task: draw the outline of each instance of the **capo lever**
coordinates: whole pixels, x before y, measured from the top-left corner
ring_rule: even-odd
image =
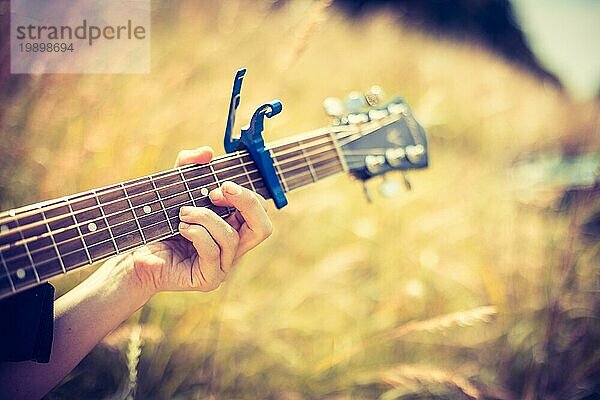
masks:
[[[276,173],[270,151],[265,148],[264,141],[262,135],[264,127],[264,117],[270,118],[281,112],[282,108],[282,103],[278,100],[273,100],[258,107],[254,113],[248,126],[242,128],[240,138],[233,138],[232,133],[235,122],[236,111],[240,102],[242,81],[246,71],[245,67],[237,71],[234,81],[230,103],[224,141],[224,148],[227,153],[246,149],[255,163],[272,198],[277,208],[282,208],[288,203],[283,189]]]

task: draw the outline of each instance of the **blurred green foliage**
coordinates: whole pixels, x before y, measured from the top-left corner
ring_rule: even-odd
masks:
[[[357,184],[346,177],[333,178],[289,196],[290,206],[271,214],[276,229],[272,237],[241,261],[227,283],[214,293],[162,293],[98,346],[49,398],[131,398],[133,385],[136,398],[311,399],[475,398],[530,399],[592,398],[600,391],[599,244],[582,240],[578,226],[599,207],[598,198],[586,198],[563,213],[518,201],[509,167],[522,154],[551,149],[598,150],[599,103],[575,103],[555,88],[540,82],[474,44],[457,43],[411,31],[385,13],[360,21],[349,22],[326,2],[292,1],[279,5],[232,0],[203,2],[181,1],[153,3],[152,72],[147,75],[45,75],[28,77],[5,103],[0,128],[0,209],[64,195],[169,168],[179,150],[209,144],[220,150],[232,77],[238,66],[250,69],[237,119],[242,122],[260,102],[280,97],[285,112],[268,122],[268,137],[274,139],[329,124],[320,107],[322,99],[379,84],[389,93],[404,95],[431,137],[431,167],[412,176],[414,191],[367,205]],[[85,270],[54,281],[64,293],[90,272]],[[137,366],[134,386],[127,366]]]

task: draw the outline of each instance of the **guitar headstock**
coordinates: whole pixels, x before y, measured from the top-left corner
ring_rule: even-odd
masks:
[[[335,98],[329,98],[324,101],[325,110],[334,120],[334,125],[338,126],[337,139],[339,145],[341,156],[345,162],[349,173],[359,179],[364,181],[376,176],[380,176],[392,171],[405,171],[424,168],[428,167],[428,147],[425,131],[415,119],[407,103],[401,98],[396,98],[386,103],[381,103],[383,92],[380,87],[374,86],[364,95],[358,92],[351,93],[345,102]]]

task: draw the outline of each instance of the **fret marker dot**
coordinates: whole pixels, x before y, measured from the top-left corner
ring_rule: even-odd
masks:
[[[17,214],[16,213],[14,209],[13,210],[9,210],[8,212],[9,216],[13,217]]]
[[[91,232],[93,232],[97,230],[97,226],[94,222],[88,224],[88,230]]]
[[[26,273],[24,269],[20,268],[16,270],[16,276],[20,279],[24,279],[26,275]]]
[[[200,191],[203,196],[207,196],[209,192],[210,191],[206,188],[202,188]]]
[[[0,233],[7,232],[9,229],[7,225],[1,225],[0,228]]]
[[[147,205],[143,207],[143,211],[145,214],[149,214],[151,211],[151,207]]]

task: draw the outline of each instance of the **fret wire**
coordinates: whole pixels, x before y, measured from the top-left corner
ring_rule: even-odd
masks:
[[[8,278],[11,288],[12,292],[14,293],[16,290],[10,274],[6,263],[3,255],[1,250],[0,253],[0,260],[6,273],[6,277]]]
[[[51,229],[47,221],[44,210],[43,209],[41,213],[43,218],[44,219],[47,230],[52,242],[52,244],[57,254],[57,257],[61,266],[63,273],[66,273],[66,268],[63,261],[59,250],[54,238],[54,236],[51,232]]]
[[[76,224],[75,225],[79,234],[83,246],[86,254],[90,263],[92,263],[92,259],[88,248],[86,244],[79,224],[76,216],[69,200],[66,200],[66,202],[70,211],[70,216],[72,217]]]
[[[107,217],[104,211],[101,203],[96,191],[94,191],[96,202],[97,203],[103,218],[107,227],[107,229],[114,245],[116,254],[119,254],[120,252],[110,225],[108,221]]]
[[[349,170],[348,166],[346,162],[345,158],[342,153],[341,147],[337,142],[336,138],[334,137],[333,133],[330,133],[331,140],[337,153],[339,159],[341,164],[342,164],[343,171],[347,173]]]
[[[219,186],[220,188],[221,184],[218,177],[216,172],[214,168],[211,163],[208,163],[209,167],[214,177],[215,181],[215,182],[217,185],[218,188]],[[226,207],[229,212],[231,208],[232,207]],[[231,167],[234,168],[236,167]]]
[[[212,165],[210,164],[203,164],[199,165],[190,165],[187,170],[190,171],[198,170],[207,165]],[[61,207],[61,203],[57,202],[51,206],[46,207],[46,211]],[[244,157],[250,155],[246,152],[238,151],[236,157],[240,159]],[[233,156],[215,160],[217,164],[225,161],[229,161]],[[80,197],[79,200],[86,200],[94,195],[82,196],[79,194]],[[196,177],[192,180],[200,179],[209,176],[209,174]],[[294,151],[282,152],[277,155],[285,155],[297,150],[292,150]],[[243,164],[244,165],[250,165],[255,163],[252,160]],[[133,198],[139,195],[142,195],[148,192],[143,192],[129,197]],[[312,143],[306,148],[321,144],[323,143]],[[172,176],[178,172],[172,172],[163,176]],[[107,205],[120,201],[121,200],[115,200],[104,205]],[[25,216],[29,215],[31,211],[21,214],[21,216]],[[57,216],[49,221],[59,219],[63,216]],[[235,167],[229,167],[222,170],[222,172]],[[83,209],[78,211],[82,212],[87,211],[90,209]],[[119,184],[121,185],[133,182],[135,181],[126,182]],[[35,224],[30,224],[22,228],[26,228]],[[134,187],[142,183],[138,183],[131,186]],[[43,207],[43,203],[40,203],[39,207]],[[166,186],[166,187],[175,185],[177,183]],[[89,191],[94,193],[96,191]],[[316,139],[319,136],[315,136]],[[287,162],[283,162],[284,165]],[[101,190],[101,188],[96,190]]]
[[[167,223],[171,232],[171,233],[175,233],[169,221],[169,218],[160,193],[152,177],[152,175],[149,176],[149,177],[153,187],[154,187],[157,197],[165,216],[166,220]]]
[[[183,173],[180,168],[176,168],[179,172],[179,174],[186,188],[186,191],[190,199],[195,207],[197,207],[196,201],[195,200],[189,187],[188,183],[183,174]]]
[[[326,158],[320,158],[314,160],[315,164],[315,171],[318,172],[325,173],[324,177],[331,175],[329,172],[333,167],[336,171],[340,170],[339,166],[339,161],[336,156],[332,157],[328,154],[325,154]],[[304,176],[306,175],[305,169],[303,171],[304,166],[300,165],[293,168],[288,168],[286,172],[288,177],[288,181],[293,183],[293,189],[311,183],[309,177],[309,181],[306,181]],[[322,165],[317,168],[316,163],[321,163]],[[328,152],[334,151],[333,149],[329,149]],[[297,182],[300,177],[301,181]],[[300,173],[296,172],[300,169]],[[336,164],[331,164],[333,162]]]
[[[215,171],[214,167],[210,164],[208,164],[212,174],[215,180],[215,182],[220,188],[220,183]]]
[[[29,247],[26,242],[23,243],[27,256],[31,265],[33,268],[34,274],[36,278],[37,282],[40,282],[40,279],[32,257],[30,252]],[[22,230],[19,230],[19,234],[22,240],[25,241],[23,234]],[[20,227],[18,219],[16,217],[14,221],[18,228]]]
[[[42,265],[46,263],[54,261],[54,259],[52,258],[39,263],[39,265]],[[337,158],[337,157],[335,158],[330,158],[324,160],[327,162],[338,159]],[[229,211],[222,215],[218,214],[222,217],[228,216],[227,215],[231,212]],[[76,252],[80,250],[75,250],[71,252],[64,255],[68,255]],[[157,225],[163,222],[159,222],[151,225],[149,225],[149,227]],[[73,238],[71,239],[63,242],[60,244],[76,239],[80,239],[78,238]],[[121,237],[126,236],[130,233],[125,233],[122,235],[116,237]],[[100,258],[99,260],[106,258],[107,258],[111,255],[107,255],[107,256]],[[104,243],[108,241],[103,241],[98,243],[96,244],[99,244]],[[301,171],[301,174],[306,174],[306,171]],[[169,237],[169,235],[167,235],[161,238],[164,238]],[[289,171],[294,170],[298,168],[294,168]],[[185,203],[181,203],[176,206],[178,206]],[[331,152],[332,149],[327,150]],[[176,219],[176,217],[172,218],[170,219]],[[136,214],[133,211],[134,215]],[[208,196],[204,196],[205,198]],[[125,193],[127,194],[126,190]],[[173,235],[172,233],[171,236]],[[154,241],[157,239],[153,240]]]
[[[294,166],[291,168],[287,168],[284,172],[284,173],[288,173],[299,169],[303,167],[302,163],[298,164],[299,159],[289,159],[293,161],[291,161],[287,163],[289,164],[293,162]],[[316,155],[322,156],[324,155],[328,157],[324,160],[319,160],[316,162],[329,161],[338,160],[338,159],[337,155],[333,157],[331,157],[324,153],[327,153],[335,149],[331,148],[328,148],[327,150],[323,151]]]
[[[244,175],[245,174],[253,192],[257,192],[252,179],[251,180],[250,174],[247,169],[245,164],[242,162],[240,157],[240,163],[244,171]]]
[[[312,165],[309,158],[307,157],[305,152],[303,148],[302,147],[302,141],[299,141],[298,143],[298,147],[300,147],[302,154],[307,162],[309,169],[313,179],[313,182],[316,182],[318,180]]]
[[[299,160],[298,156],[293,158],[290,158],[277,164],[285,165],[292,163]],[[115,213],[110,214],[107,216],[113,216],[127,212],[127,210],[122,210]],[[326,153],[332,150],[332,148],[326,148],[328,149],[313,154],[321,154]],[[54,233],[58,233],[73,227],[73,225],[68,227],[59,229]],[[211,174],[208,174],[188,180],[191,181],[206,177]],[[78,210],[80,213],[86,211],[92,210],[95,207],[88,207],[90,208]],[[107,205],[123,200],[121,199],[113,201],[104,204]],[[133,198],[138,195],[131,196],[127,195],[128,197],[127,199],[130,204],[129,198]],[[298,169],[298,167],[294,167],[294,168],[286,170],[285,172],[292,170]],[[76,220],[76,226],[83,226],[83,222],[78,224]],[[279,176],[283,176],[282,170],[279,170]],[[64,216],[57,216],[52,219],[59,219]],[[148,191],[137,194],[142,195],[151,191]],[[102,218],[97,218],[91,221],[97,221]],[[241,176],[242,175],[238,175],[233,177],[234,178]],[[122,182],[121,186],[122,188],[124,184]],[[172,186],[173,185],[168,185],[164,187]],[[167,198],[175,197],[171,196]],[[290,153],[289,151],[285,154]],[[29,226],[34,225],[33,223]],[[256,180],[260,181],[261,179]],[[132,185],[133,188],[135,185]]]
[[[273,165],[274,165],[276,170],[278,171],[280,176],[280,180],[286,192],[289,192],[290,190],[288,186],[284,175],[283,174],[275,156],[271,150],[269,150],[273,161]]]
[[[147,242],[145,236],[141,228],[141,226],[139,222],[132,203],[126,189],[125,185],[122,182],[121,185],[123,187],[123,191],[125,194],[126,199],[130,207],[132,215],[133,215],[134,219],[144,243],[145,245]],[[131,221],[126,221],[129,222]]]

